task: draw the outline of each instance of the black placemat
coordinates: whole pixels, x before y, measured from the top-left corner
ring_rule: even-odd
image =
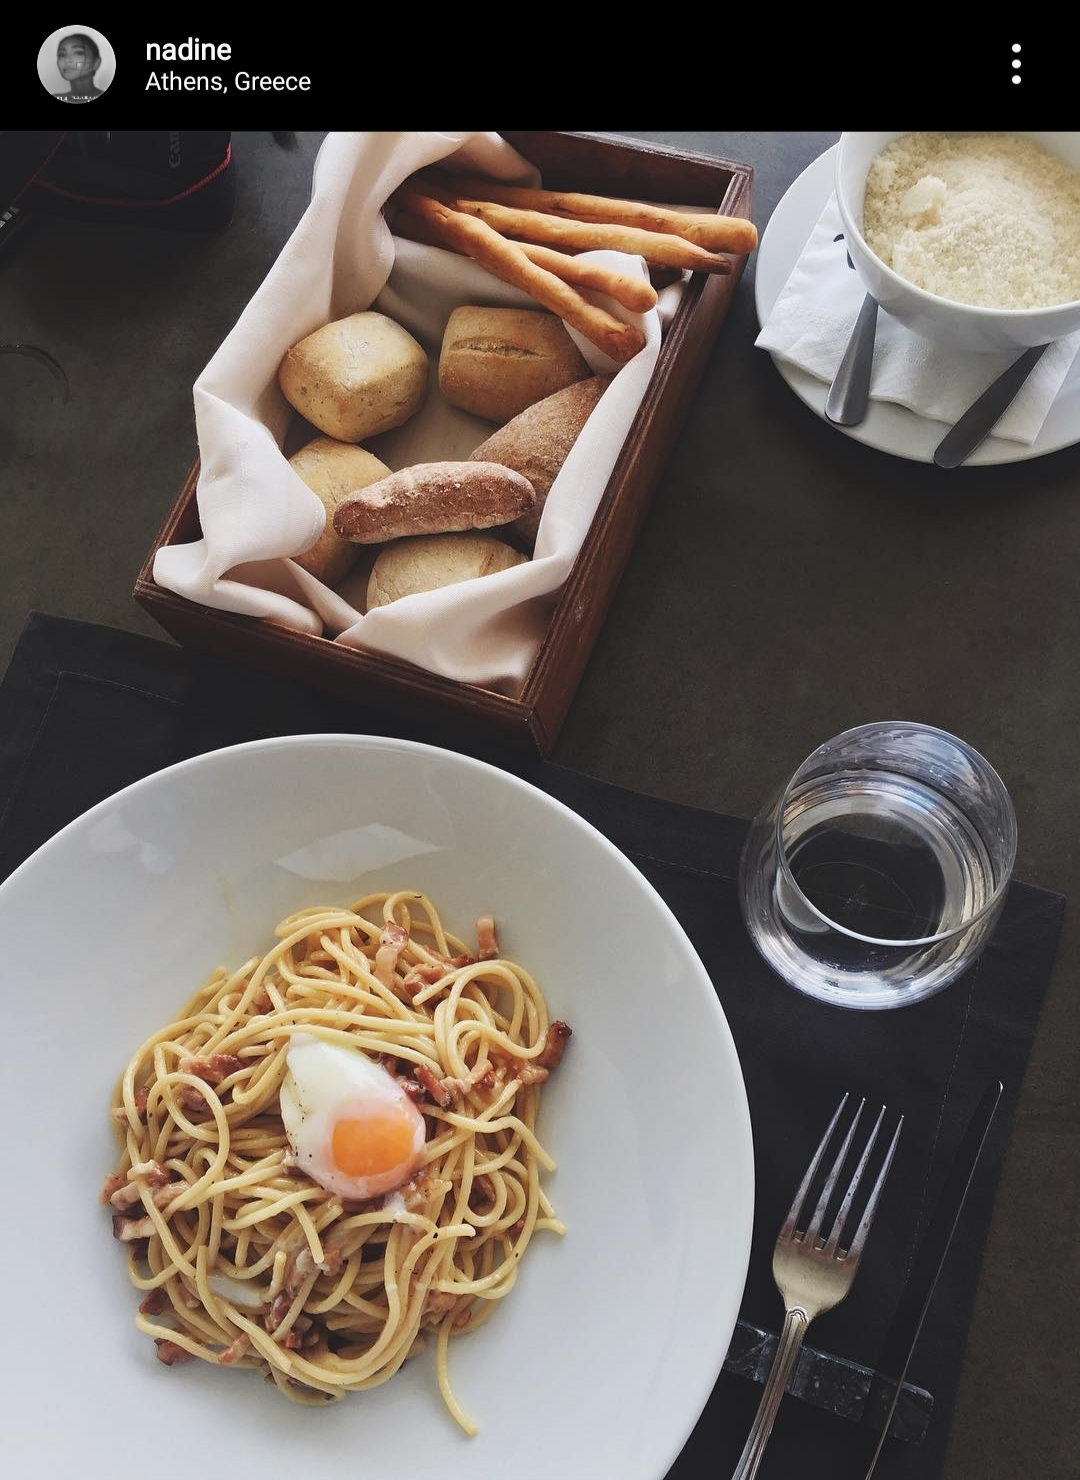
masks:
[[[1061,896],[1016,882],[988,950],[967,976],[928,1002],[893,1012],[852,1012],[818,1003],[788,988],[758,959],[739,917],[734,877],[747,823],[623,790],[552,764],[472,751],[535,782],[588,819],[629,856],[666,899],[698,950],[722,1001],[742,1062],[753,1124],[757,1183],[753,1250],[742,1311],[746,1320],[776,1330],[782,1316],[770,1269],[773,1240],[810,1152],[844,1088],[906,1115],[903,1141],[859,1277],[849,1299],[811,1328],[811,1344],[872,1366],[934,1196],[984,1085],[992,1075],[1004,1080],[1004,1097],[908,1379],[933,1393],[934,1409],[926,1437],[918,1446],[889,1441],[877,1475],[934,1480],[940,1476],[980,1261],[1019,1087],[1057,948],[1065,904]],[[29,620],[0,688],[0,880],[64,824],[104,797],[153,771],[203,751],[269,735],[316,732],[393,734],[439,744],[440,736],[386,723],[378,713],[204,654],[90,624],[35,614]],[[783,1406],[760,1475],[827,1473],[834,1480],[864,1480],[856,1462],[866,1441],[853,1424],[790,1397]],[[670,1473],[669,1480],[712,1480],[732,1473],[761,1390],[743,1378],[723,1372],[699,1424]],[[693,1187],[675,1216],[694,1219]]]

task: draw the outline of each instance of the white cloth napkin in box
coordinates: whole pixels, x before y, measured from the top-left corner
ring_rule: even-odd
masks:
[[[841,220],[834,195],[826,206],[755,342],[758,346],[828,383],[835,375],[866,292],[855,272],[848,265]],[[958,420],[983,390],[1015,359],[1018,352],[986,353],[946,350],[911,332],[886,313],[879,310],[871,388],[872,399],[897,403],[920,415],[950,424]],[[994,430],[994,436],[1032,445],[1080,347],[1080,331],[1050,346]]]
[[[275,377],[283,353],[322,324],[371,307],[397,320],[424,345],[431,363],[431,388],[421,411],[403,426],[363,444],[393,470],[419,462],[466,459],[496,428],[451,406],[437,392],[437,364],[443,330],[453,308],[471,303],[538,306],[464,256],[392,237],[381,211],[389,195],[417,169],[452,156],[461,171],[529,184],[538,184],[537,171],[496,133],[330,133],[319,150],[310,205],[268,275],[193,388],[201,468],[196,497],[203,537],[188,544],[162,547],[154,561],[156,583],[206,606],[264,618],[308,634],[403,659],[445,677],[516,695],[536,658],[560,590],[580,549],[653,372],[660,349],[661,326],[677,305],[682,284],[672,285],[648,314],[634,316],[609,299],[595,300],[643,329],[646,347],[621,367],[569,329],[593,372],[614,375],[547,495],[532,560],[505,571],[405,598],[365,613],[366,566],[333,591],[290,559],[308,549],[325,527],[324,506],[290,466],[282,449],[292,415]],[[641,257],[606,252],[589,255],[644,278],[648,270]]]

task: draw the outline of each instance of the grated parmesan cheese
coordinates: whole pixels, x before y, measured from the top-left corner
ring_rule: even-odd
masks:
[[[1080,172],[1030,138],[1006,133],[909,133],[889,144],[875,159],[868,172],[862,232],[872,250],[896,273],[932,294],[964,303],[1010,309],[1054,306],[1080,299]]]

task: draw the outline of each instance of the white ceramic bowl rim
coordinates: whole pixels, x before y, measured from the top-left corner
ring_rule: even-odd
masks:
[[[862,249],[873,259],[887,280],[900,290],[908,292],[926,306],[945,305],[977,319],[1000,321],[1029,322],[1048,312],[1060,313],[1072,309],[1080,310],[1080,298],[1025,308],[1001,308],[967,303],[932,293],[896,272],[870,247],[851,211],[841,187],[845,142],[852,136],[848,133],[841,133],[836,155],[834,181],[838,208],[846,232],[855,236]]]

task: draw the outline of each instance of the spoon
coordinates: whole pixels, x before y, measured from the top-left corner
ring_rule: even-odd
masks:
[[[1026,350],[981,394],[944,437],[934,451],[933,462],[940,467],[951,468],[961,465],[988,436],[1021,389],[1049,345],[1043,344]]]
[[[855,426],[864,419],[868,408],[870,383],[874,354],[878,306],[871,294],[866,294],[840,363],[829,389],[825,405],[825,414],[830,421],[841,426]]]

